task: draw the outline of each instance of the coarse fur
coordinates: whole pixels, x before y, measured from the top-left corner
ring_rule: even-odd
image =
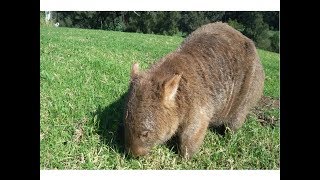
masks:
[[[166,142],[176,133],[179,138],[179,147],[181,155],[186,158],[190,157],[198,150],[202,143],[207,129],[211,125],[215,126],[224,125],[234,131],[241,127],[244,122],[249,110],[256,104],[262,95],[265,75],[254,44],[250,39],[225,23],[217,22],[202,26],[188,36],[177,50],[163,57],[144,72],[139,72],[139,67],[137,63],[132,66],[130,84],[125,115],[125,148],[135,156],[146,155],[154,145]]]

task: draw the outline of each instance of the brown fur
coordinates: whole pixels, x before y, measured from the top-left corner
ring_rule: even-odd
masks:
[[[179,48],[161,59],[145,72],[139,72],[138,64],[133,65],[131,73],[131,79],[125,118],[125,142],[127,150],[136,156],[145,155],[156,144],[163,143],[177,133],[180,139],[180,151],[182,156],[187,158],[192,156],[197,151],[201,145],[209,125],[226,125],[232,130],[236,130],[244,123],[247,113],[257,102],[262,95],[264,82],[264,72],[253,42],[236,30],[224,23],[219,22],[205,25],[199,28],[186,38]]]

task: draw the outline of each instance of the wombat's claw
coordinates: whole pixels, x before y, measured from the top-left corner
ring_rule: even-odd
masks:
[[[189,155],[187,147],[185,147],[185,150],[183,154],[183,158],[188,159],[189,159]]]

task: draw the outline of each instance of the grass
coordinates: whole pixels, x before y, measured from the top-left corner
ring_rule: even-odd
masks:
[[[150,64],[171,51],[177,48],[183,39],[178,37],[92,30],[41,27],[40,32],[40,154],[40,169],[279,169],[280,163],[280,154],[279,121],[274,125],[260,123],[254,115],[250,114],[244,126],[236,133],[228,133],[224,136],[212,131],[207,131],[204,143],[199,152],[191,160],[185,160],[179,157],[172,146],[160,145],[154,148],[149,156],[136,159],[124,154],[122,138],[117,135],[117,127],[120,123],[122,118],[123,98],[128,88],[130,70],[132,62],[139,62],[142,68],[147,68]],[[279,100],[279,54],[258,50],[265,69],[266,77],[264,95]],[[265,112],[268,116],[279,116],[279,109],[272,109]]]

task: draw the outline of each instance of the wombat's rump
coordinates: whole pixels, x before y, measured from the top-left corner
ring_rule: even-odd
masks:
[[[125,144],[128,151],[137,156],[147,154],[152,146],[166,141],[176,134],[180,137],[180,152],[183,157],[191,157],[197,150],[202,143],[208,125],[225,125],[232,130],[236,130],[244,123],[247,113],[257,102],[262,95],[264,82],[264,72],[253,42],[236,30],[224,23],[217,22],[205,25],[199,28],[187,37],[178,49],[162,58],[145,72],[139,72],[138,64],[132,65],[130,86],[125,114]]]

